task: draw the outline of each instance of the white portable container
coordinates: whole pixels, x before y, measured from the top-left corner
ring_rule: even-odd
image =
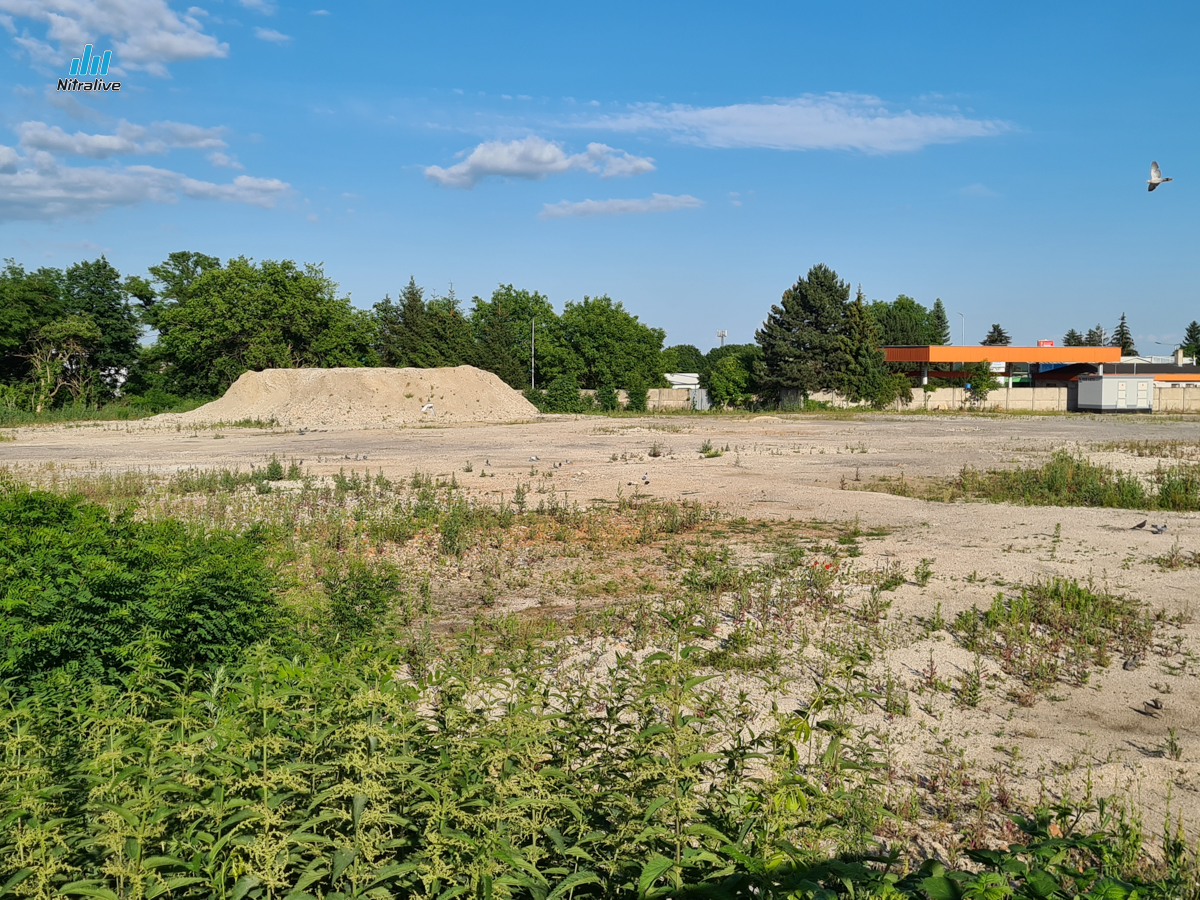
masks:
[[[1079,375],[1077,408],[1082,411],[1105,412],[1152,412],[1155,380],[1153,376],[1124,375]]]

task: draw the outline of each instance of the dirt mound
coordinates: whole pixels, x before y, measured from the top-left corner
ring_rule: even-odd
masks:
[[[187,413],[154,417],[164,424],[193,424],[231,423],[247,420],[274,421],[283,426],[331,425],[365,427],[440,422],[530,420],[538,411],[522,394],[508,386],[497,375],[468,365],[450,368],[368,368],[278,369],[244,373],[220,399]]]

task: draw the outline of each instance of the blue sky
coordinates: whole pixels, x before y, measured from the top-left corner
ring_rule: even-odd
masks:
[[[0,253],[30,265],[63,265],[104,252],[123,272],[140,273],[175,250],[319,262],[360,307],[396,293],[408,279],[467,301],[503,282],[541,291],[556,304],[605,292],[668,334],[668,343],[714,344],[717,329],[746,342],[783,290],[815,263],[823,261],[875,299],[944,300],[958,341],[963,313],[968,344],[998,321],[1022,344],[1100,323],[1110,330],[1125,311],[1142,353],[1163,352],[1200,313],[1196,245],[1197,47],[1200,12],[1186,4],[755,3],[459,4],[253,0],[0,0]],[[53,90],[87,42],[115,52],[110,75],[123,89],[95,96]],[[1147,193],[1152,158],[1176,181]]]

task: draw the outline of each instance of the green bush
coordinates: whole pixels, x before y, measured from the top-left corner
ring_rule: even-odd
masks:
[[[648,395],[648,387],[645,381],[635,374],[629,378],[626,387],[627,397],[626,410],[637,412],[643,412],[647,411]]]
[[[606,382],[597,389],[595,401],[604,412],[613,412],[620,408],[619,396],[615,387],[610,383]]]
[[[577,413],[584,411],[584,405],[580,391],[579,383],[573,374],[568,374],[557,375],[548,385],[545,396],[545,411],[553,413]]]
[[[324,575],[322,583],[327,593],[330,613],[329,626],[332,638],[355,642],[370,638],[378,633],[391,603],[396,599],[401,587],[401,576],[395,566],[385,561],[370,565],[360,558],[354,558],[342,568]]]
[[[259,533],[204,532],[171,519],[152,523],[135,521],[129,512],[113,516],[105,508],[82,500],[38,491],[18,490],[0,495],[0,671],[0,677],[16,677],[26,687],[57,672],[75,679],[113,681],[127,668],[127,657],[149,631],[159,635],[165,662],[172,667],[211,667],[270,633],[276,616],[272,574],[265,561]]]

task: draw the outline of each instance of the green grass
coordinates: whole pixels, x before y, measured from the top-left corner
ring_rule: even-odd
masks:
[[[134,421],[158,414],[150,408],[120,401],[107,404],[99,408],[70,404],[36,413],[26,410],[0,406],[0,428],[61,424],[115,421]],[[159,412],[181,413],[191,411],[211,401],[203,399],[183,400]]]
[[[1051,506],[1083,506],[1149,510],[1200,511],[1200,465],[1186,464],[1158,468],[1145,479],[1104,465],[1098,465],[1065,450],[1059,450],[1042,466],[981,472],[965,466],[954,481],[890,479],[875,479],[860,489],[942,501],[963,499]]]

